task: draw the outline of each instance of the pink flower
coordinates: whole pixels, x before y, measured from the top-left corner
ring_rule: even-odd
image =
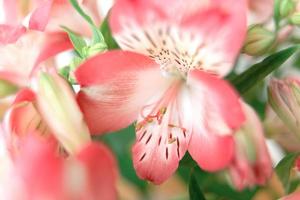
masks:
[[[272,170],[272,164],[270,156],[268,152],[264,137],[262,125],[258,117],[251,107],[243,103],[243,109],[246,116],[247,120],[237,133],[236,132],[234,136],[235,140],[235,156],[229,169],[232,181],[235,187],[240,190],[246,187],[250,187],[258,184],[260,185],[265,184],[266,180],[271,176]]]
[[[83,117],[75,100],[75,96],[63,79],[54,74],[47,73],[43,73],[38,76],[37,93],[27,89],[23,89],[18,93],[12,106],[7,113],[3,122],[1,132],[0,139],[4,140],[6,155],[0,157],[1,163],[8,163],[5,174],[11,175],[10,180],[0,172],[0,185],[4,187],[4,195],[6,199],[19,200],[55,199],[62,200],[85,199],[97,199],[112,200],[116,199],[116,163],[111,153],[104,145],[100,144],[92,143],[88,129],[84,122]]]
[[[43,1],[37,0],[30,0],[25,2],[17,0],[11,0],[7,1],[4,1],[4,6],[3,10],[6,24],[17,24],[21,22],[26,16],[30,16],[29,24],[29,28],[42,31],[53,32],[62,31],[61,25],[65,26],[78,33],[85,35],[91,34],[91,32],[88,24],[77,12],[72,6],[68,0],[47,0]],[[98,8],[98,4],[103,1],[98,2],[95,0],[81,0],[79,2],[81,6],[86,11],[88,15],[92,17],[96,24],[100,24],[102,16]]]
[[[233,131],[240,127],[244,120],[244,116],[236,93],[227,82],[219,78],[227,74],[231,69],[242,44],[246,30],[246,1],[221,1],[217,0],[205,1],[140,1],[118,0],[111,11],[110,24],[113,32],[119,44],[125,51],[111,51],[94,57],[88,60],[77,69],[75,75],[82,88],[78,96],[78,101],[84,113],[91,132],[95,134],[114,131],[126,127],[137,119],[136,128],[137,138],[132,150],[134,166],[141,178],[149,180],[157,184],[161,183],[171,176],[178,166],[179,161],[184,155],[187,150],[203,169],[213,171],[221,169],[228,165],[233,157],[234,150]]]
[[[33,31],[28,31],[22,35],[13,43],[0,46],[0,52],[1,56],[0,63],[0,79],[8,81],[20,87],[30,86],[30,79],[34,71],[38,66],[43,61],[63,51],[72,47],[67,35],[63,33],[45,33],[31,30]]]
[[[4,172],[4,167],[1,168],[0,178],[1,192],[1,197],[12,200],[28,200],[51,199],[62,200],[85,199],[117,200],[116,183],[117,173],[116,168],[116,164],[113,156],[109,149],[102,144],[91,143],[87,144],[75,154],[66,159],[59,155],[56,146],[44,138],[39,137],[35,135],[27,135],[22,142],[18,152],[12,161],[7,160],[10,156],[5,157],[1,156],[1,161],[9,162]],[[9,178],[5,177],[9,174]]]
[[[55,137],[69,154],[73,154],[77,149],[81,149],[85,145],[91,141],[90,134],[86,125],[83,119],[83,116],[75,99],[75,95],[65,81],[56,74],[42,73],[37,77],[37,92],[36,94],[32,91],[28,89],[21,90],[17,95],[13,104],[6,114],[3,125],[4,129],[7,133],[7,140],[12,151],[18,151],[19,141],[22,142],[22,138],[29,133],[37,132],[45,136],[54,135]]]

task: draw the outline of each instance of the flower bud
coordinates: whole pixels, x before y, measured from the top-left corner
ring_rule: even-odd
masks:
[[[235,156],[232,163],[229,168],[229,171],[232,182],[236,188],[240,190],[246,187],[252,186],[258,184],[264,184],[270,176],[272,172],[272,168],[271,159],[266,146],[262,125],[258,117],[254,111],[251,107],[242,102],[243,110],[246,116],[246,121],[240,129],[236,132],[234,136],[235,146]],[[261,173],[257,173],[258,170]]]
[[[270,83],[268,90],[269,96],[269,102],[273,109],[282,121],[289,127],[292,132],[296,133],[300,138],[300,84],[300,80],[293,78],[289,77],[282,80],[273,79]]]
[[[0,98],[2,98],[10,95],[15,93],[18,89],[19,88],[15,85],[9,82],[4,80],[0,80]]]
[[[281,0],[280,2],[279,13],[280,11],[280,15],[283,19],[284,18],[290,15],[295,9],[295,2],[292,0]]]
[[[91,140],[88,129],[83,119],[83,116],[78,106],[73,93],[71,89],[63,79],[57,75],[54,75],[46,73],[41,73],[38,80],[38,85],[37,98],[39,107],[42,115],[44,119],[47,123],[53,133],[69,153],[73,153],[77,151],[83,147],[87,143]]]
[[[294,25],[300,25],[300,12],[296,13],[295,13],[289,18],[289,22]]]
[[[266,29],[260,25],[253,25],[255,26],[251,26],[248,30],[247,35],[243,49],[243,52],[249,55],[253,56],[257,56],[262,55],[268,51],[272,46],[276,38],[274,33]]]

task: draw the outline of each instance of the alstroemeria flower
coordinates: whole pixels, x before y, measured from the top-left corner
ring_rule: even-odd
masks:
[[[36,93],[29,89],[23,89],[17,95],[13,104],[7,113],[3,122],[1,132],[0,139],[4,139],[7,155],[0,158],[8,162],[7,173],[12,175],[10,180],[5,176],[0,174],[0,186],[4,185],[6,189],[1,195],[13,200],[21,200],[56,199],[61,200],[84,199],[95,199],[116,200],[116,163],[110,151],[102,144],[91,143],[91,138],[73,94],[70,88],[64,80],[53,74],[43,73],[39,79],[38,89]],[[68,154],[61,154],[61,146]]]
[[[30,0],[25,2],[17,0],[10,0],[8,1],[4,1],[4,5],[3,10],[6,24],[17,24],[21,22],[26,16],[30,16],[29,24],[29,28],[49,32],[53,32],[62,31],[61,27],[62,25],[67,27],[74,31],[83,35],[87,35],[91,33],[88,23],[82,18],[72,6],[69,0],[47,0],[43,1],[37,0]],[[88,15],[92,17],[96,24],[100,24],[102,16],[99,10],[99,5],[104,1],[90,0],[82,0],[78,2]]]
[[[213,171],[223,168],[229,164],[233,156],[233,143],[232,132],[240,126],[244,118],[236,92],[224,81],[217,76],[222,77],[229,72],[242,43],[246,30],[246,2],[242,0],[236,1],[221,1],[217,0],[205,1],[141,1],[118,0],[111,11],[110,24],[113,32],[119,44],[125,51],[111,51],[94,57],[88,60],[77,69],[75,75],[82,88],[78,96],[79,103],[84,113],[91,132],[95,134],[114,131],[126,127],[137,119],[136,128],[137,139],[132,151],[134,165],[138,175],[157,184],[161,183],[173,174],[177,167],[180,160],[188,149],[192,156],[203,169]]]
[[[247,119],[243,126],[236,132],[234,136],[235,140],[235,156],[229,169],[232,181],[235,187],[240,190],[246,187],[251,187],[257,184],[261,185],[265,183],[267,179],[271,176],[272,170],[272,164],[270,156],[268,152],[263,132],[263,128],[261,123],[258,117],[254,111],[251,107],[244,103],[243,104],[243,109]]]
[[[0,176],[1,194],[1,198],[13,200],[29,200],[52,199],[59,200],[90,199],[117,200],[116,184],[117,174],[115,159],[108,148],[102,144],[88,143],[76,152],[73,156],[69,156],[67,159],[59,155],[55,143],[51,143],[47,139],[39,137],[35,134],[26,134],[17,152],[12,159],[9,153],[0,157],[2,163]]]
[[[22,143],[22,138],[29,132],[38,132],[46,137],[53,134],[62,145],[68,153],[72,154],[82,147],[82,146],[91,141],[90,135],[87,127],[83,119],[83,116],[79,108],[75,99],[75,95],[65,81],[57,75],[54,74],[42,73],[37,81],[37,92],[36,94],[32,91],[28,89],[21,90],[17,95],[13,104],[5,116],[4,125],[6,132],[11,133],[6,137],[12,152],[19,146],[19,139]]]

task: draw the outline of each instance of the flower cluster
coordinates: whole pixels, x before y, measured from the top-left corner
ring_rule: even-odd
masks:
[[[0,21],[0,99],[1,106],[0,147],[0,197],[4,199],[25,200],[55,199],[60,200],[121,200],[120,185],[126,170],[114,146],[131,145],[132,164],[138,178],[157,185],[165,183],[187,162],[192,163],[192,175],[195,171],[227,183],[239,193],[246,188],[252,189],[266,184],[273,175],[274,156],[266,142],[266,135],[276,141],[288,152],[292,151],[291,144],[281,145],[282,140],[274,137],[284,130],[294,137],[299,147],[300,93],[300,77],[290,76],[283,79],[278,78],[285,73],[279,70],[274,73],[277,78],[264,80],[267,87],[261,86],[264,78],[278,67],[297,50],[297,46],[280,51],[281,47],[299,40],[294,34],[295,26],[299,25],[298,0],[275,1],[271,0],[119,0],[112,1],[96,0],[31,0],[27,1],[3,0]],[[132,125],[136,141],[107,142],[107,136]],[[213,198],[212,190],[203,183],[204,193]],[[284,159],[275,170],[280,179]],[[285,172],[289,176],[297,155]],[[266,59],[245,69],[245,64],[253,64],[262,58]],[[277,125],[269,112],[279,120]],[[248,90],[257,83],[261,84],[252,90]],[[268,89],[268,95],[261,94]],[[190,199],[194,199],[190,190]],[[285,195],[281,193],[276,198]]]

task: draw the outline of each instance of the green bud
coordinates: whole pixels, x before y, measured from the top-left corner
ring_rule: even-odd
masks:
[[[19,88],[15,85],[9,82],[4,80],[0,80],[0,98],[1,98],[14,94],[18,89]]]
[[[273,44],[276,39],[276,37],[274,33],[266,29],[260,25],[253,25],[255,26],[251,26],[248,30],[247,35],[243,49],[243,52],[249,55],[253,56],[257,56],[262,55],[268,51],[272,46]]]
[[[269,102],[273,109],[281,120],[285,123],[286,126],[300,138],[300,86],[300,82],[297,78],[288,77],[282,80],[272,79],[271,81],[268,90]]]
[[[88,128],[84,121],[83,116],[77,103],[75,97],[75,95],[65,80],[58,76],[46,73],[41,73],[38,80],[38,84],[37,97],[39,108],[44,119],[47,123],[52,132],[68,152],[72,154],[78,151],[91,140]]]
[[[295,2],[292,0],[281,0],[280,2],[279,13],[280,11],[280,15],[283,19],[284,18],[290,15],[295,9]]]
[[[300,11],[299,13],[295,13],[289,18],[289,22],[294,25],[300,25]]]

